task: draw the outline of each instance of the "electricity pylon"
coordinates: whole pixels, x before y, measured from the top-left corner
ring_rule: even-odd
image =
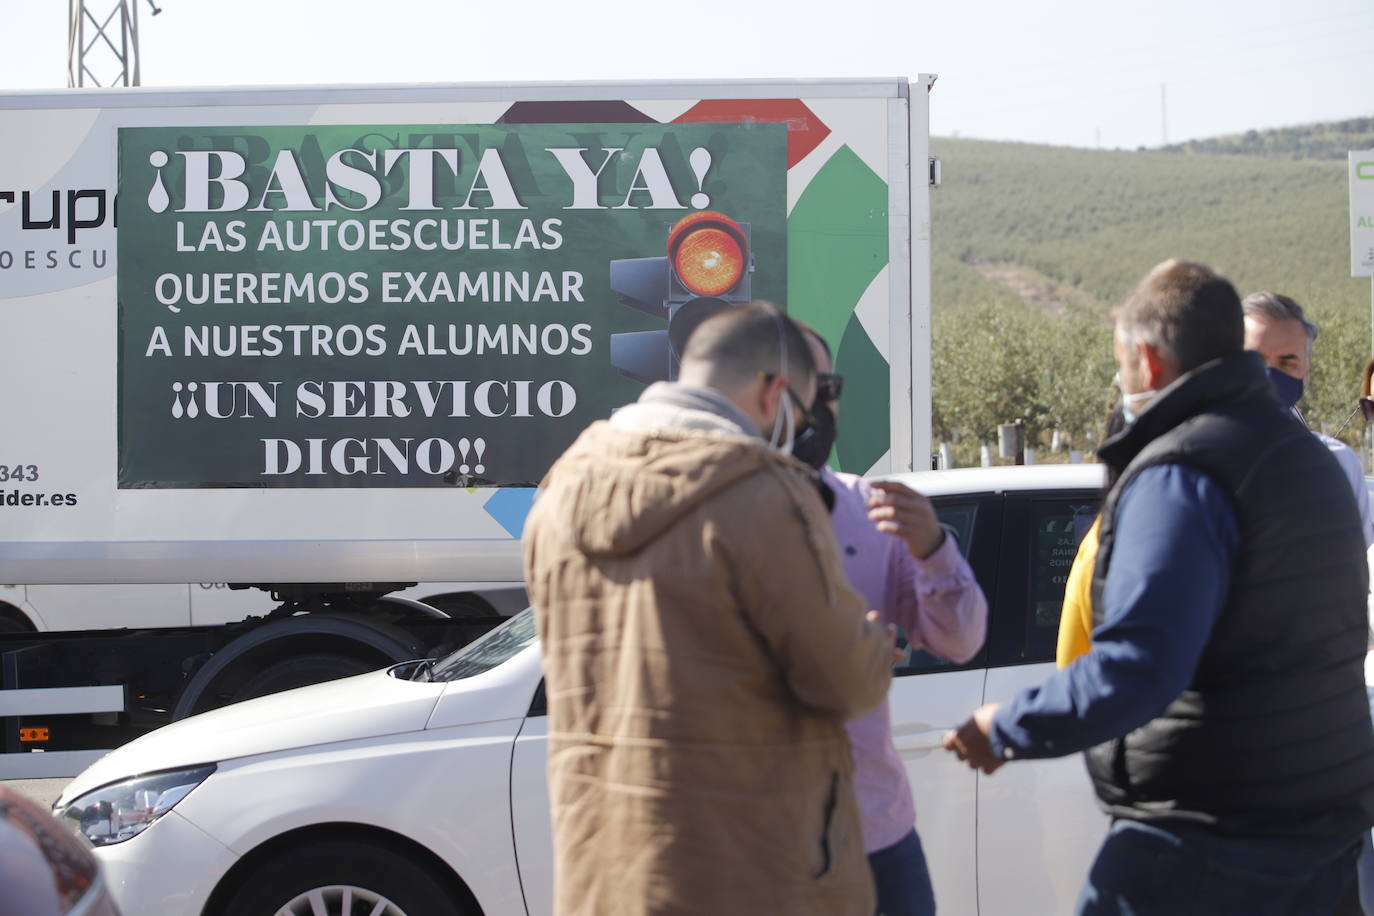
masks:
[[[68,87],[103,86],[139,86],[140,81],[138,6],[136,0],[69,0],[68,49]],[[152,0],[147,0],[154,16],[162,12]],[[96,71],[115,74],[102,82]]]

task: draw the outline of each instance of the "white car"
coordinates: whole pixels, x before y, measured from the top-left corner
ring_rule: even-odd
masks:
[[[532,616],[527,610],[451,656],[252,700],[175,723],[113,751],[68,785],[56,806],[96,847],[122,911],[141,916],[353,916],[542,916],[551,912],[551,841],[545,771],[547,729],[540,658]],[[1098,466],[1042,466],[900,475],[900,479],[932,497],[944,521],[955,529],[990,601],[988,644],[970,664],[953,666],[916,651],[898,663],[890,695],[894,734],[916,796],[919,826],[943,916],[1058,914],[1071,911],[1105,826],[1079,759],[1022,762],[983,778],[939,748],[942,735],[984,701],[1003,700],[1045,678],[1052,662],[1063,584],[1078,540],[1095,515],[1103,476]]]

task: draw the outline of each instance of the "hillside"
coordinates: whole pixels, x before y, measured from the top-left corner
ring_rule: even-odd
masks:
[[[1211,264],[1231,279],[1241,293],[1270,288],[1294,296],[1322,328],[1315,352],[1315,374],[1303,405],[1314,426],[1338,427],[1357,397],[1359,372],[1370,353],[1370,282],[1349,278],[1346,172],[1344,162],[1276,159],[1248,156],[1102,151],[938,138],[931,145],[943,162],[944,184],[933,196],[935,430],[939,439],[988,441],[997,423],[1024,416],[1035,429],[1074,432],[1077,446],[1094,442],[1113,379],[1106,313],[1152,265],[1172,255]]]
[[[1263,130],[1250,130],[1243,134],[1189,141],[1159,148],[1164,153],[1247,155],[1289,159],[1316,159],[1345,161],[1349,150],[1374,148],[1374,118],[1359,118],[1342,121]]]

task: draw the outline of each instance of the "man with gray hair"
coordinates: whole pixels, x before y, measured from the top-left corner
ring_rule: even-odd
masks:
[[[1113,820],[1078,902],[1080,914],[1242,913],[1305,916],[1332,912],[1349,879],[1363,832],[1374,822],[1374,738],[1364,688],[1366,566],[1360,522],[1345,479],[1329,452],[1276,399],[1259,355],[1244,351],[1241,302],[1230,282],[1201,264],[1170,260],[1155,267],[1116,310],[1114,344],[1127,426],[1099,449],[1110,479],[1101,515],[1100,543],[1092,584],[1092,649],[1006,705],[988,704],[946,739],[946,746],[988,774],[1007,761],[1084,752],[1099,802]]]
[[[1303,308],[1290,297],[1269,291],[1261,291],[1248,295],[1242,302],[1245,320],[1245,347],[1263,356],[1281,402],[1294,410],[1303,393],[1304,383],[1310,372],[1312,350],[1319,328],[1305,316]],[[1374,526],[1370,518],[1370,504],[1362,462],[1355,452],[1338,439],[1313,431],[1320,441],[1329,448],[1349,480],[1360,512],[1366,546],[1374,545]],[[1374,915],[1374,845],[1367,837],[1359,864],[1359,891],[1364,913]],[[1366,656],[1366,683],[1374,711],[1374,651]]]
[[[678,382],[654,384],[635,402],[587,429],[550,470],[524,530],[525,569],[542,645],[549,716],[549,784],[554,836],[556,914],[812,913],[872,916],[874,895],[863,846],[844,722],[877,706],[887,694],[894,638],[849,586],[815,473],[786,455],[818,387],[808,344],[792,321],[773,305],[753,304],[727,310],[702,322],[687,341]]]
[[[1296,407],[1303,394],[1305,381],[1311,372],[1313,345],[1319,333],[1318,327],[1305,316],[1303,308],[1290,297],[1269,291],[1259,291],[1246,296],[1242,301],[1245,331],[1244,348],[1258,352],[1265,360],[1268,375],[1281,402],[1302,418]],[[1374,525],[1371,521],[1369,496],[1365,481],[1363,464],[1354,451],[1338,439],[1313,429],[1314,435],[1332,452],[1349,481],[1360,515],[1366,548],[1374,543]]]

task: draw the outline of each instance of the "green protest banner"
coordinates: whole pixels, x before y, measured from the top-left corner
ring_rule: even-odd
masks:
[[[626,377],[612,362],[612,338],[639,332],[665,332],[668,308],[628,309],[609,286],[611,260],[662,257],[673,224],[706,210],[741,228],[753,298],[786,302],[786,127],[780,124],[421,125],[128,128],[119,130],[118,293],[118,481],[120,488],[531,486],[584,427],[638,396],[646,379]]]

